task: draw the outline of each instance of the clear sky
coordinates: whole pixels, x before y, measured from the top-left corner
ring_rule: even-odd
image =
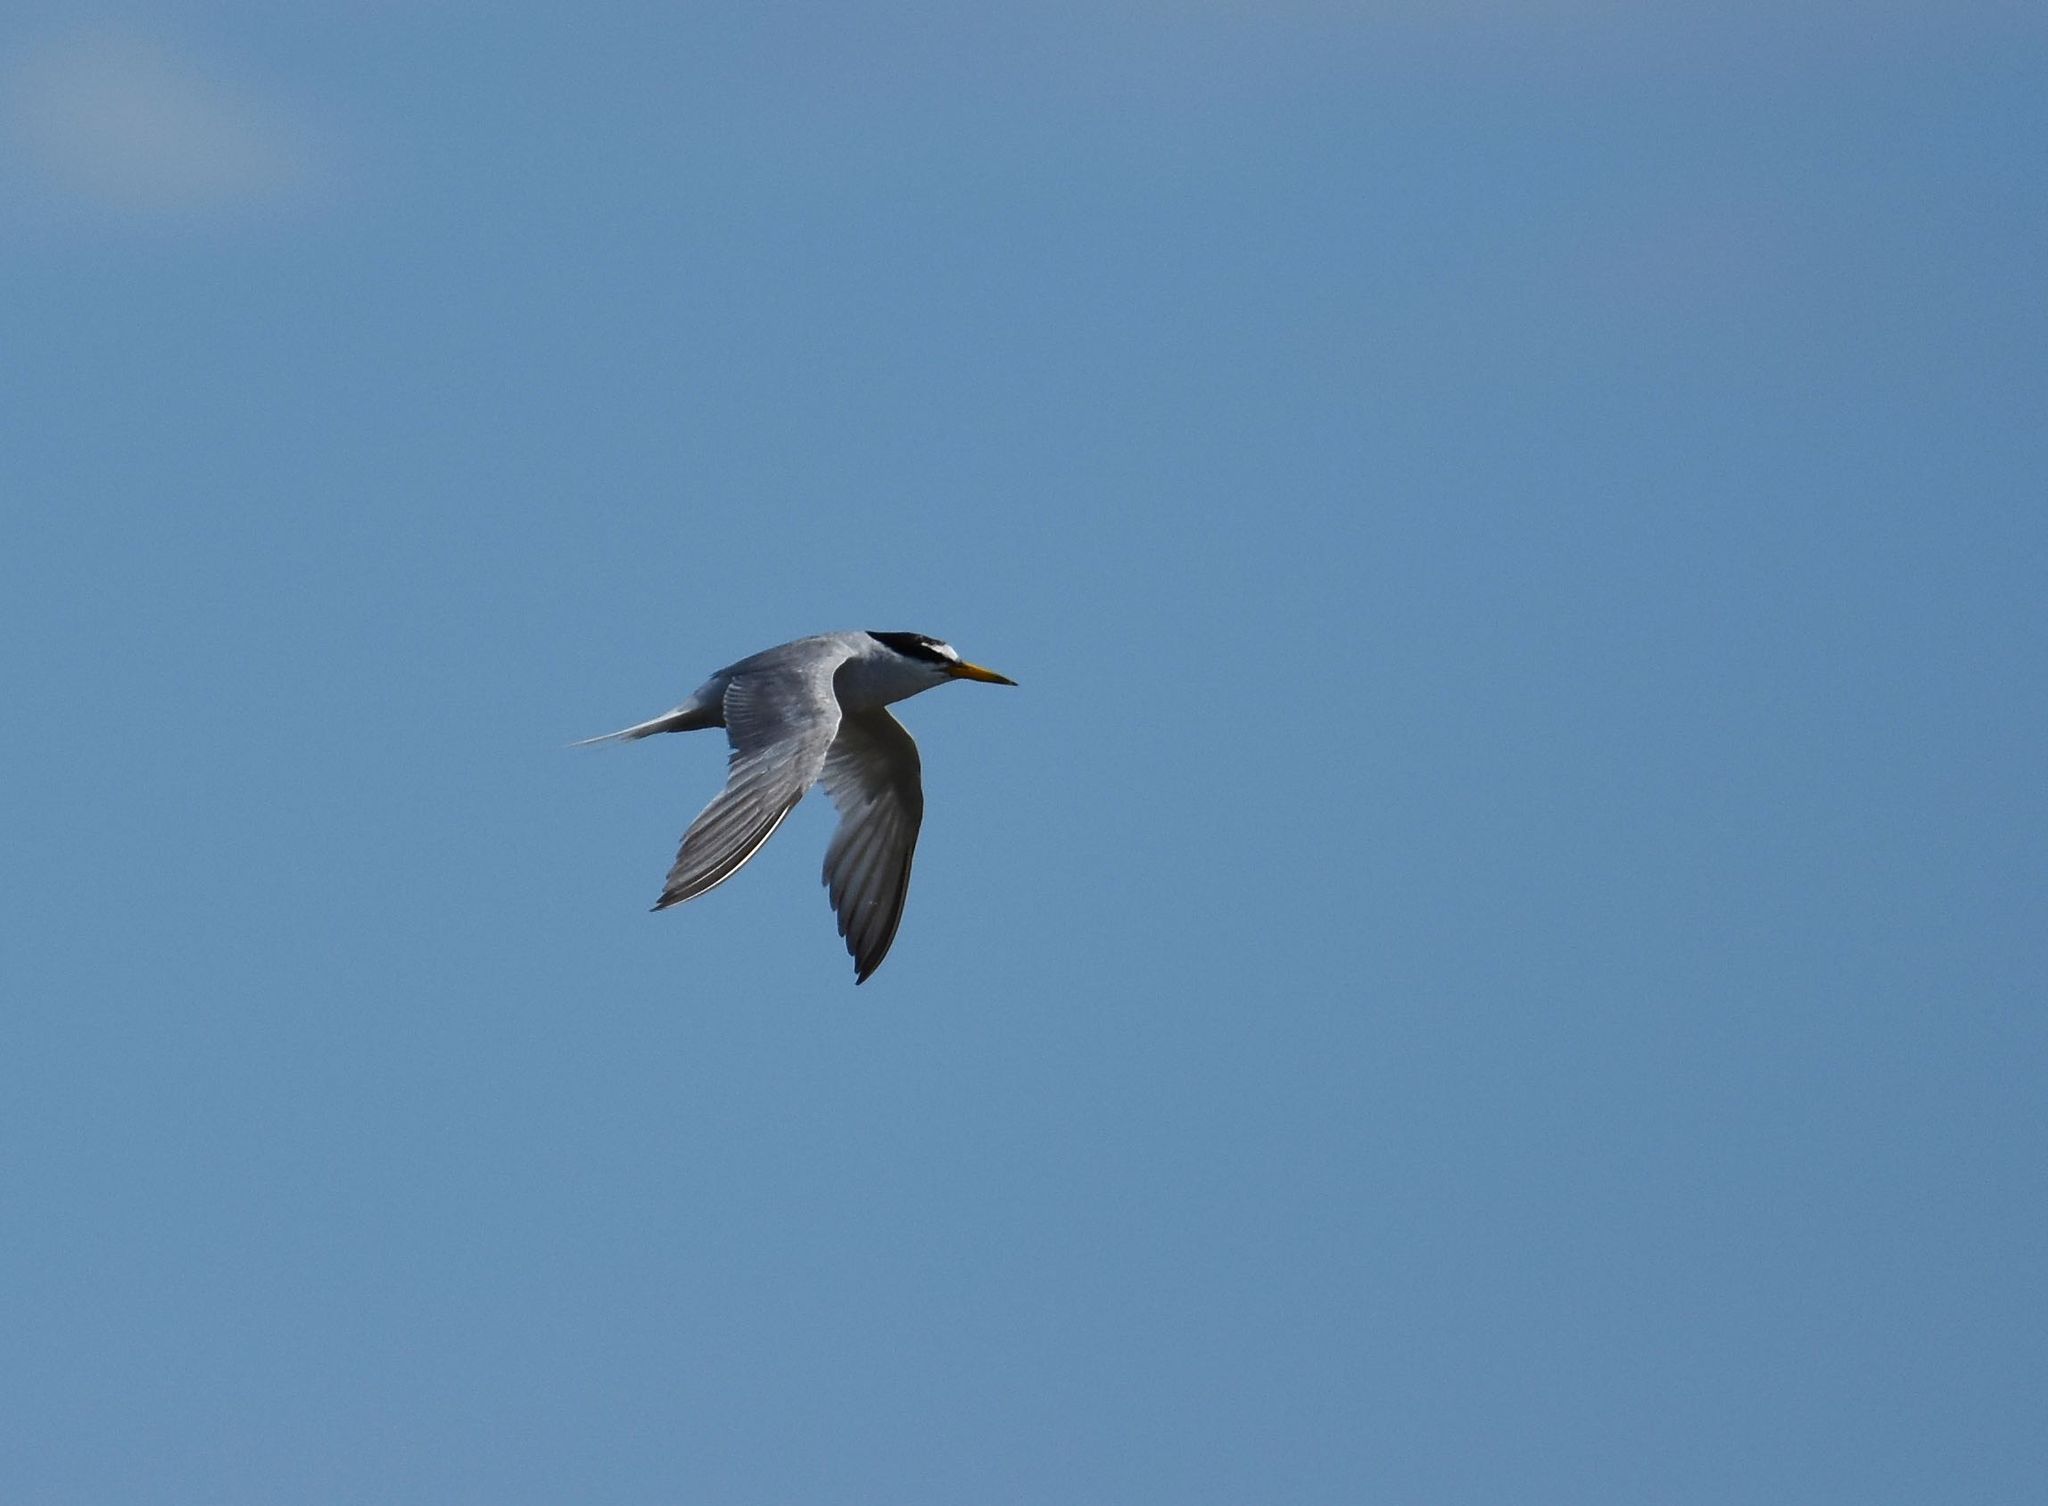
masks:
[[[984,5],[25,4],[0,29],[0,778],[0,1492],[9,1503],[891,1503],[2013,1503],[2048,1479],[2048,613],[2048,24],[2031,4],[1417,0]],[[680,911],[649,915],[678,835],[723,775],[716,733],[572,752],[565,743],[664,710],[719,664],[799,634],[844,626],[936,633],[1022,687],[949,686],[900,708],[924,750],[929,810],[906,922],[887,966],[857,991],[817,877],[832,812],[811,799],[740,879]]]

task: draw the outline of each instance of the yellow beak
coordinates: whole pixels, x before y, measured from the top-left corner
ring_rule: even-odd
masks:
[[[1002,685],[1015,686],[1016,682],[997,672],[970,663],[962,662],[950,666],[948,672],[953,678],[962,678]]]

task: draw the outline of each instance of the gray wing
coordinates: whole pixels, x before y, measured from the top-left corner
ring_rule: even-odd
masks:
[[[724,693],[722,708],[732,750],[727,784],[686,831],[656,910],[696,898],[733,875],[753,856],[818,778],[841,719],[832,679],[840,657],[814,655],[777,665],[764,665],[733,676]]]
[[[892,943],[902,916],[923,807],[918,750],[909,733],[886,712],[881,709],[843,715],[823,767],[822,782],[842,817],[825,857],[824,877],[837,917],[839,930],[855,963],[857,982],[865,981],[882,962]]]

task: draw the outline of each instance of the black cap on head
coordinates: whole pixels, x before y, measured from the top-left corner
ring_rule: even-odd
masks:
[[[957,655],[947,651],[946,646],[938,640],[922,634],[907,632],[883,632],[870,630],[869,636],[891,649],[909,658],[940,665],[950,665],[958,662]]]

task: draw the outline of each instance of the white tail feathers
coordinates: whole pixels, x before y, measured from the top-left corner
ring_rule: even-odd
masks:
[[[717,720],[693,703],[686,703],[653,719],[616,731],[570,743],[570,747],[581,747],[616,741],[635,740],[659,733],[696,730],[720,724]]]

